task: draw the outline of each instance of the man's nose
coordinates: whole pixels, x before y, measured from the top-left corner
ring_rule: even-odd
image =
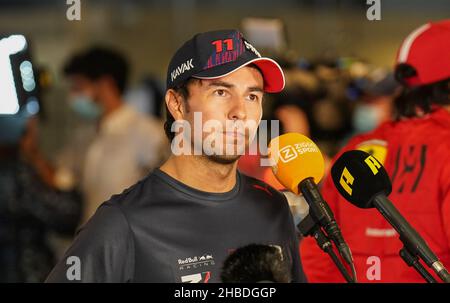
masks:
[[[232,104],[230,110],[228,114],[228,119],[233,120],[245,120],[247,116],[244,98],[237,97],[233,99]]]

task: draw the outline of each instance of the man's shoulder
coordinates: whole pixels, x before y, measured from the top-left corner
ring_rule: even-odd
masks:
[[[127,188],[120,193],[112,195],[110,199],[103,203],[102,205],[112,205],[117,206],[124,210],[127,210],[131,208],[138,207],[145,204],[151,203],[156,197],[155,186],[161,186],[157,183],[159,179],[155,178],[154,171],[152,171],[136,183]]]
[[[258,192],[265,193],[268,198],[270,198],[271,201],[276,200],[276,201],[281,200],[285,201],[284,195],[279,191],[263,181],[247,175],[240,173],[240,174],[244,180],[245,188],[246,186],[245,190],[253,192]]]
[[[159,199],[158,195],[154,189],[155,186],[160,186],[154,178],[153,171],[147,175],[147,176],[118,194],[113,195],[99,206],[92,218],[88,221],[86,225],[89,224],[89,221],[94,221],[96,225],[114,226],[114,228],[119,229],[129,226],[133,220],[134,215],[141,213],[144,208],[150,206]]]
[[[91,218],[78,229],[76,238],[81,239],[85,246],[90,246],[95,247],[103,244],[114,243],[118,244],[123,242],[129,235],[130,231],[128,221],[125,214],[119,205],[107,201],[101,205],[99,207]]]

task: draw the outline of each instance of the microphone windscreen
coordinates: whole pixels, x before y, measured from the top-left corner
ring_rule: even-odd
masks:
[[[323,176],[324,170],[324,162],[323,157],[319,149],[315,143],[307,137],[298,133],[287,133],[271,140],[268,148],[270,160],[271,160],[273,173],[281,184],[291,191],[297,194],[299,193],[298,186],[300,182],[307,178],[312,177],[315,183],[319,183]]]
[[[331,173],[334,184],[341,195],[347,200],[356,206],[362,208],[369,208],[373,207],[372,200],[376,195],[381,194],[389,195],[392,190],[392,185],[388,174],[380,162],[376,158],[365,152],[358,150],[352,150],[344,153],[338,158],[331,169]]]

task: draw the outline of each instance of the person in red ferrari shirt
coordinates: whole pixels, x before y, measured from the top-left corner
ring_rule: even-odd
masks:
[[[336,157],[347,150],[358,149],[371,153],[384,165],[391,178],[393,189],[389,197],[400,212],[421,235],[447,268],[450,268],[450,19],[426,24],[413,31],[404,41],[398,51],[395,69],[396,78],[403,85],[403,92],[396,101],[397,115],[396,121],[383,123],[374,131],[354,137]],[[407,266],[399,255],[402,244],[397,233],[376,209],[363,210],[355,207],[341,197],[333,184],[331,176],[327,176],[321,192],[332,209],[344,236],[352,250],[359,282],[424,282],[423,278],[411,267]],[[320,250],[312,237],[302,240],[301,249],[302,260],[305,272],[310,282],[345,282],[341,275],[327,255]]]

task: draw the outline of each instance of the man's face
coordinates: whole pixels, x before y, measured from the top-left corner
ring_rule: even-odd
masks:
[[[73,75],[69,77],[70,91],[70,98],[72,99],[75,97],[82,96],[86,97],[95,102],[98,98],[99,92],[99,85],[98,83],[87,78],[81,75]]]
[[[226,76],[216,79],[196,81],[189,86],[189,97],[187,103],[187,110],[183,119],[190,123],[192,129],[191,134],[192,147],[195,148],[195,144],[201,143],[203,153],[211,160],[219,163],[228,164],[236,162],[248,147],[255,134],[262,115],[263,79],[262,74],[254,67],[244,67]],[[201,112],[203,130],[201,136],[195,137],[194,114]]]

